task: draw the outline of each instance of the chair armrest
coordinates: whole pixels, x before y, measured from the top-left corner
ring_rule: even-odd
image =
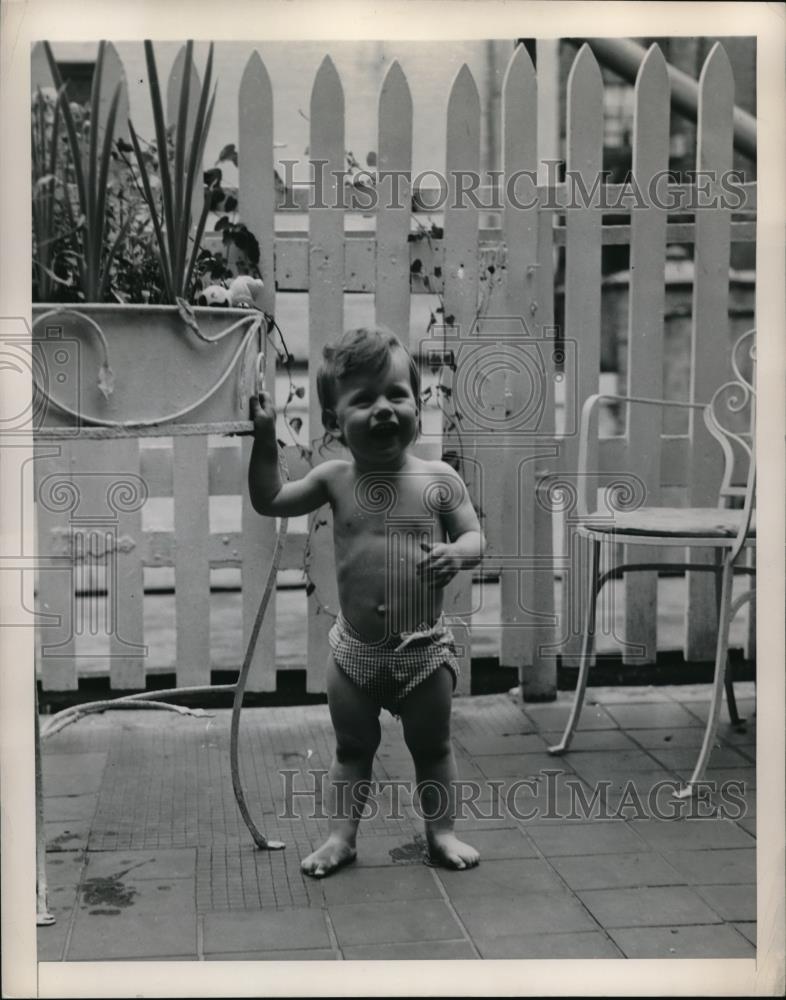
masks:
[[[590,422],[595,408],[599,402],[605,401],[674,408],[705,411],[707,404],[682,401],[676,401],[617,394],[597,393],[588,396],[583,405],[581,415],[579,437],[577,498],[577,511],[580,518],[588,517],[590,513],[587,500],[589,437]]]

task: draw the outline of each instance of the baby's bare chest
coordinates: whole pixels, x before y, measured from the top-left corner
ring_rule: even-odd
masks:
[[[433,482],[429,477],[412,475],[396,480],[360,479],[351,483],[335,497],[333,505],[334,527],[337,537],[388,536],[393,533],[426,537],[430,540],[441,539],[443,532],[438,503],[434,496]]]

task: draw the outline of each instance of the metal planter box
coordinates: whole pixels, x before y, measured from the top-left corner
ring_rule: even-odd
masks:
[[[33,309],[34,427],[67,427],[126,424],[144,425],[176,423],[201,424],[247,419],[248,398],[254,383],[254,359],[260,347],[260,336],[251,329],[259,313],[238,309],[195,307],[192,311],[204,341],[174,306],[127,305],[35,305]]]

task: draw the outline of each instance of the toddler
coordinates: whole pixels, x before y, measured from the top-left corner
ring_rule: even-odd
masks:
[[[382,327],[348,331],[334,346],[326,347],[316,383],[325,431],[349,450],[351,460],[326,460],[298,481],[282,483],[279,472],[274,410],[270,396],[263,392],[250,400],[255,437],[248,474],[251,502],[259,514],[288,517],[307,514],[326,504],[331,504],[340,613],[329,635],[331,652],[327,669],[327,698],[336,741],[327,800],[330,823],[327,841],[301,862],[304,873],[321,878],[354,860],[356,836],[380,739],[379,711],[383,706],[401,719],[405,741],[413,757],[425,821],[429,863],[462,869],[477,865],[479,853],[454,835],[456,767],[450,739],[451,700],[459,669],[452,636],[442,622],[443,589],[459,570],[476,566],[486,545],[462,478],[444,461],[424,461],[410,452],[420,428],[419,373],[416,364],[396,336]]]

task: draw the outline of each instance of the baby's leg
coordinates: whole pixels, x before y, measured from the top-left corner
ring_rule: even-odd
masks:
[[[327,685],[328,703],[336,738],[336,750],[329,772],[329,786],[327,792],[327,808],[330,819],[329,837],[323,845],[302,861],[301,867],[304,872],[315,877],[324,877],[355,858],[355,843],[358,824],[365,804],[374,756],[380,741],[379,709],[368,694],[347,677],[330,655],[327,668]]]
[[[453,685],[453,679],[448,667],[442,666],[414,689],[402,702],[400,708],[405,740],[413,756],[418,784],[422,786],[420,802],[425,819],[426,832],[431,862],[461,869],[476,865],[480,859],[476,849],[460,841],[454,834],[456,768],[450,735],[450,719]]]

